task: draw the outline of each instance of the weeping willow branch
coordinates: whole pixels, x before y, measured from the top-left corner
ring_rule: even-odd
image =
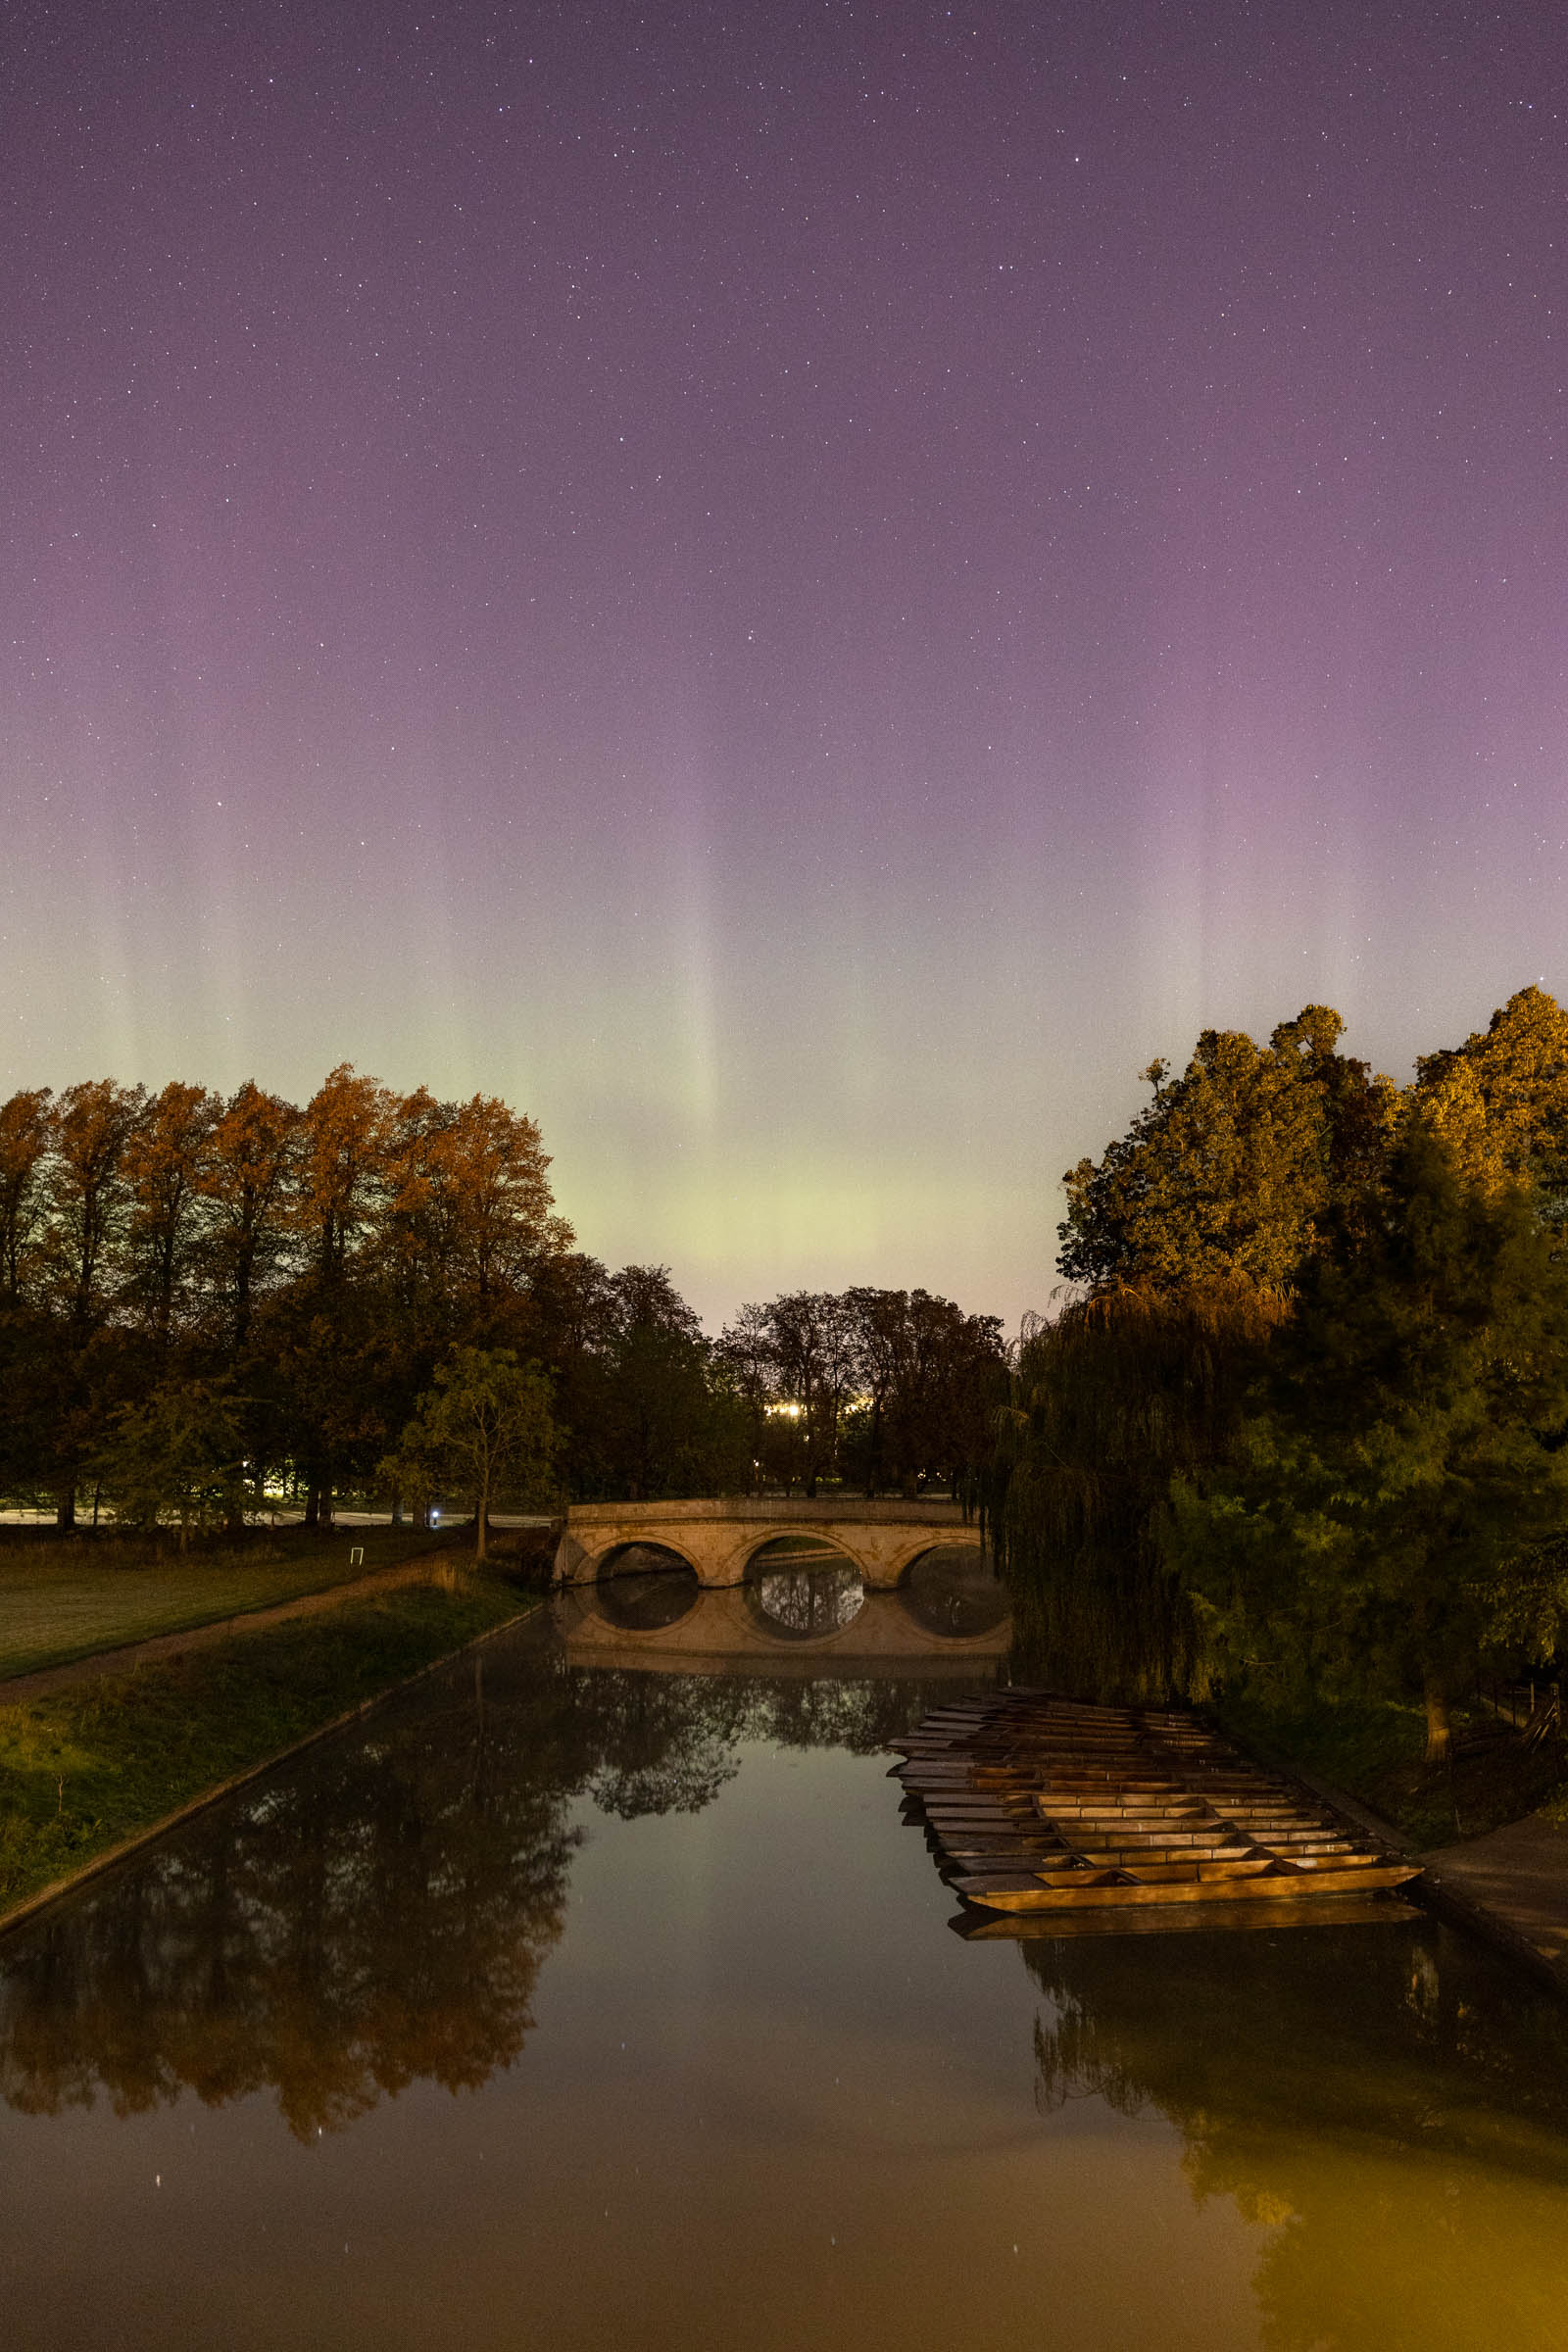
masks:
[[[1159,1525],[1173,1476],[1198,1480],[1222,1454],[1235,1429],[1245,1389],[1285,1307],[1278,1296],[1237,1280],[1215,1279],[1180,1292],[1115,1287],[1075,1302],[1054,1321],[1027,1320],[1018,1352],[1011,1402],[1001,1414],[985,1510],[986,1530],[1012,1596],[1015,1625],[1054,1685],[1081,1695],[1124,1702],[1203,1695],[1207,1678],[1198,1620],[1181,1577],[1163,1558]]]

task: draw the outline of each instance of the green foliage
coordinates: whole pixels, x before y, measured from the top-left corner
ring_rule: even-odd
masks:
[[[1016,1625],[1053,1683],[1089,1697],[1133,1700],[1203,1693],[1207,1667],[1186,1589],[1159,1543],[1162,1514],[1172,1478],[1192,1476],[1219,1459],[1233,1433],[1243,1396],[1282,1309],[1276,1299],[1232,1278],[1178,1292],[1145,1288],[1113,1289],[1069,1306],[1055,1322],[1025,1327],[1010,1406],[1002,1417],[987,1515],[1000,1569],[1012,1593]]]
[[[1551,1649],[1568,1598],[1556,1538],[1568,1514],[1568,1279],[1526,1189],[1488,1191],[1459,1177],[1450,1152],[1417,1118],[1394,1156],[1373,1214],[1341,1228],[1301,1271],[1294,1311],[1279,1329],[1232,1468],[1210,1478],[1189,1470],[1175,1482],[1167,1550],[1198,1597],[1209,1642],[1224,1671],[1281,1687],[1308,1678],[1328,1688],[1426,1689],[1434,1752],[1445,1743],[1446,1703],[1490,1646],[1521,1642],[1541,1653]]]
[[[1103,1155],[1069,1172],[1060,1265],[1090,1296],[1023,1349],[1018,1402],[1004,1431],[996,1470],[998,1534],[1025,1612],[1077,1658],[1083,1683],[1200,1689],[1211,1675],[1263,1691],[1426,1693],[1432,1752],[1443,1751],[1449,1698],[1481,1657],[1541,1658],[1553,1651],[1568,1606],[1568,1279],[1553,1253],[1568,1221],[1568,1015],[1540,988],[1525,988],[1461,1047],[1425,1056],[1404,1095],[1339,1052],[1340,1016],[1311,1005],[1259,1049],[1242,1033],[1206,1031],[1180,1078],[1152,1064],[1153,1100]],[[1203,1305],[1219,1283],[1255,1302],[1230,1323],[1238,1348],[1217,1354]]]
[[[1272,1694],[1255,1684],[1224,1692],[1213,1708],[1222,1726],[1256,1755],[1273,1757],[1363,1801],[1418,1849],[1436,1848],[1521,1818],[1560,1786],[1561,1757],[1549,1740],[1529,1748],[1508,1736],[1481,1701],[1469,1713],[1456,1709],[1453,1753],[1432,1764],[1426,1760],[1427,1723],[1420,1701],[1348,1691],[1332,1698],[1320,1690]]]
[[[123,1406],[117,1415],[111,1437],[92,1467],[115,1520],[147,1531],[172,1517],[177,1525],[182,1549],[193,1532],[205,1531],[238,1517],[247,1499],[241,1439],[233,1395],[227,1382],[172,1378],[160,1383],[145,1402]]]
[[[422,1396],[395,1452],[380,1464],[380,1476],[400,1493],[420,1503],[454,1490],[472,1505],[476,1521],[478,1557],[486,1557],[489,1509],[503,1499],[538,1504],[552,1495],[555,1464],[561,1439],[552,1414],[550,1381],[537,1364],[519,1365],[514,1351],[458,1346],[436,1370],[432,1387]]]

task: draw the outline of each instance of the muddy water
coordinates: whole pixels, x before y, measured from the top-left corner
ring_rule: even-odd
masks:
[[[1501,1965],[1416,1916],[1344,1928],[963,1940],[919,1831],[904,1826],[880,1742],[989,1666],[930,1628],[925,1651],[868,1620],[864,1655],[814,1653],[784,1611],[789,1650],[660,1663],[659,1606],[585,1663],[572,1625],[538,1622],[228,1807],[0,1949],[0,2328],[9,2347],[493,2348],[912,2352],[1050,2346],[1055,2352],[1557,2349],[1568,2339],[1568,2015]]]

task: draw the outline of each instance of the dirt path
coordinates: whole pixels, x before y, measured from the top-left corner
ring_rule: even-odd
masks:
[[[110,1674],[127,1671],[143,1663],[180,1654],[292,1619],[327,1612],[353,1600],[370,1597],[412,1586],[436,1582],[449,1584],[466,1555],[455,1551],[430,1554],[315,1592],[182,1630],[138,1641],[65,1663],[0,1681],[0,1706],[15,1704]]]

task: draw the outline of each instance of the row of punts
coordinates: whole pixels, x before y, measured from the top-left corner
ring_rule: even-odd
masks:
[[[1186,1709],[1095,1707],[1037,1691],[1013,1690],[939,1707],[894,1747],[909,1816],[929,1829],[945,1876],[964,1901],[998,1913],[1117,1911],[1130,1907],[1363,1897],[1399,1886],[1418,1875],[1418,1868],[1350,1826],[1298,1786],[1263,1769]]]

